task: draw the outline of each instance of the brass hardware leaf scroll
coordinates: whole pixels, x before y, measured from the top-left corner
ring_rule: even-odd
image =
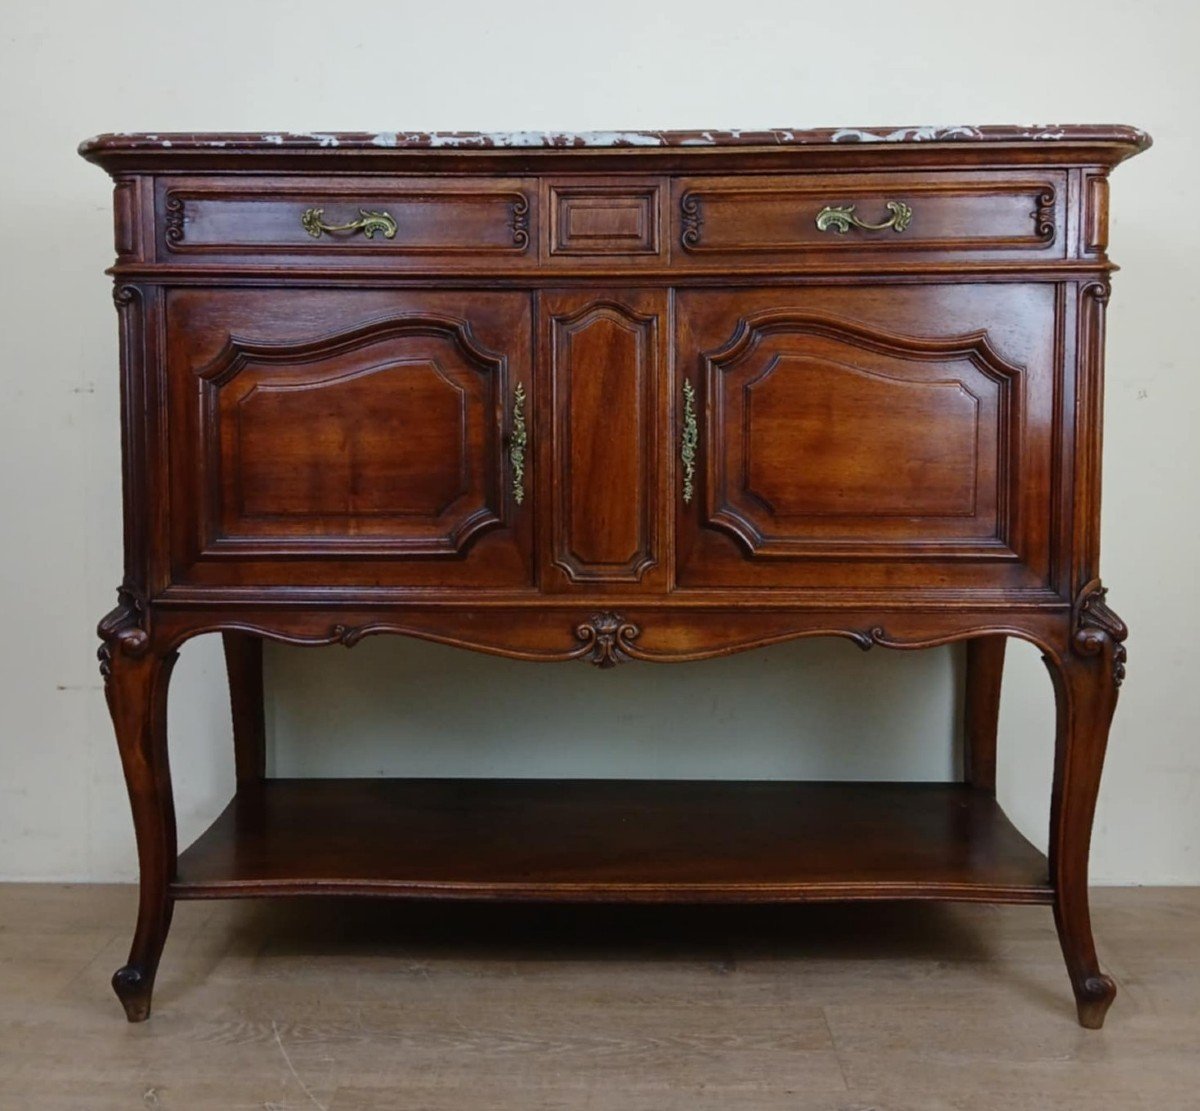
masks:
[[[391,215],[384,211],[377,212],[359,209],[359,218],[344,224],[336,225],[325,224],[322,219],[324,209],[312,208],[304,211],[301,217],[302,227],[314,238],[319,238],[323,233],[330,234],[341,232],[355,233],[361,231],[366,239],[373,239],[377,231],[386,239],[393,239],[397,232],[397,223]]]
[[[882,223],[874,224],[863,221],[855,215],[855,205],[827,206],[820,211],[816,218],[816,227],[822,232],[832,230],[839,234],[845,234],[852,226],[864,230],[880,231],[890,228],[897,233],[901,233],[909,226],[913,213],[908,205],[899,201],[888,201],[885,206],[892,215]]]

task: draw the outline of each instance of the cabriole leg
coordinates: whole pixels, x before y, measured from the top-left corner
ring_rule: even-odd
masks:
[[[128,962],[114,974],[112,985],[132,1023],[149,1017],[154,980],[170,924],[173,906],[169,890],[176,868],[177,851],[175,818],[167,748],[167,694],[170,675],[178,655],[174,652],[156,652],[147,633],[138,624],[142,608],[122,604],[100,624],[100,634],[106,643],[100,648],[101,669],[130,799],[139,861],[139,901],[137,922]]]
[[[964,780],[971,785],[994,794],[996,785],[997,736],[1002,676],[1006,644],[1005,636],[996,635],[970,639],[966,645],[966,674],[964,740]]]
[[[1055,687],[1057,721],[1055,772],[1051,809],[1050,868],[1055,893],[1054,912],[1060,941],[1076,998],[1080,1025],[1099,1030],[1116,993],[1115,983],[1099,969],[1091,926],[1088,893],[1088,860],[1092,827],[1109,729],[1124,673],[1126,626],[1104,603],[1105,592],[1096,581],[1084,589],[1076,606],[1074,631],[1069,648],[1058,657],[1045,656]]]

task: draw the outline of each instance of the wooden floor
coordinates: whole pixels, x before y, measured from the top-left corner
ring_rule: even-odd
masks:
[[[952,1111],[1105,1111],[1111,1109],[1191,1110],[1200,1107],[1200,889],[1111,889],[1095,894],[1097,945],[1121,992],[1101,1033],[1078,1028],[1048,908],[914,905],[685,909],[432,906],[350,901],[182,903],[177,908],[150,1022],[128,1026],[107,981],[125,956],[135,903],[131,887],[0,886],[0,1109],[289,1109],[441,1111],[564,1109],[592,1111]]]

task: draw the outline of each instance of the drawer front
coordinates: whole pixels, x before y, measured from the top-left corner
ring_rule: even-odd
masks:
[[[158,189],[159,257],[164,260],[211,259],[215,256],[272,255],[291,255],[359,266],[374,259],[387,266],[470,265],[474,260],[490,267],[536,263],[537,182],[520,179],[393,179],[389,181],[256,180],[251,188],[225,182],[173,180]]]
[[[930,587],[1044,589],[1048,580],[1053,426],[1055,306],[1053,287],[966,285],[684,293],[678,297],[680,444],[690,425],[691,457],[681,457],[678,580],[682,587],[727,586],[862,588]]]
[[[980,173],[964,179],[935,174],[867,174],[836,176],[788,176],[684,178],[673,183],[674,258],[695,263],[742,261],[751,265],[813,254],[829,260],[945,253],[960,261],[968,255],[1043,258],[1065,257],[1066,176],[1058,171],[1024,173]]]
[[[169,296],[167,316],[173,581],[210,585],[476,586],[516,587],[533,583],[530,474],[525,453],[533,403],[530,302],[523,293],[433,293],[218,290],[175,290]]]

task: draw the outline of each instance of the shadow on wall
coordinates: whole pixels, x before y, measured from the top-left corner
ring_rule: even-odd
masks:
[[[944,780],[958,775],[962,649],[863,653],[847,641],[797,641],[720,659],[683,664],[628,663],[606,672],[579,662],[555,664],[517,662],[404,638],[370,638],[355,648],[299,649],[269,644],[265,658],[272,775],[285,776],[432,776]]]

